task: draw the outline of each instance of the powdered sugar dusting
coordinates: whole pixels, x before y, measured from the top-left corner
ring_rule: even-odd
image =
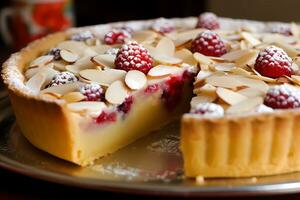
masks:
[[[220,117],[224,115],[224,110],[220,105],[213,103],[199,103],[199,104],[192,108],[190,112],[196,114],[198,114],[203,117]]]

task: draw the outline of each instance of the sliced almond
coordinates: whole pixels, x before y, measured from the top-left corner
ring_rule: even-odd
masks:
[[[237,60],[249,52],[249,50],[239,50],[235,51],[232,51],[225,54],[220,57],[228,61],[232,62]]]
[[[74,64],[65,66],[66,70],[67,70],[75,74],[77,74],[81,71],[87,69],[95,68],[95,64],[92,62],[90,57],[88,56],[84,56],[77,60]]]
[[[73,82],[75,83],[64,84],[60,85],[47,88],[41,91],[41,94],[48,93],[55,93],[63,95],[64,94],[75,91],[78,91],[81,86],[84,85],[83,83],[79,82]]]
[[[81,102],[76,102],[67,104],[68,109],[69,109],[74,112],[100,112],[106,107],[105,103],[101,102],[89,101],[83,101]]]
[[[69,41],[65,41],[58,44],[57,48],[62,49],[63,49],[73,52],[73,53],[79,55],[77,56],[81,56],[80,57],[85,55],[86,49],[90,48],[89,47],[83,43],[78,41],[74,41],[68,40]]]
[[[244,85],[240,81],[236,79],[231,76],[226,75],[224,76],[211,76],[206,79],[206,83],[210,84],[217,87],[222,87],[232,89],[238,89],[236,88],[240,87]]]
[[[214,61],[212,60],[208,57],[200,53],[196,52],[195,54],[194,52],[194,59],[201,64],[207,65],[214,64]]]
[[[85,96],[79,92],[69,92],[71,93],[67,93],[61,97],[63,98],[63,99],[70,103],[74,102],[78,102],[84,100],[85,98]]]
[[[183,62],[184,63],[194,66],[197,65],[197,60],[195,60],[195,59],[192,52],[185,48],[184,47],[183,49],[176,51],[174,55],[175,57],[181,59]]]
[[[252,73],[244,69],[237,67],[233,68],[232,68],[230,72],[236,75],[248,76],[252,75],[250,74]]]
[[[245,54],[239,58],[235,61],[236,65],[240,67],[243,67],[247,65],[252,65],[254,64],[257,57],[259,53],[258,51],[252,50],[251,51],[247,51],[249,52]]]
[[[223,88],[217,88],[216,92],[219,97],[220,98],[227,103],[231,105],[234,105],[238,103],[247,99],[247,97],[231,90]]]
[[[132,70],[128,72],[125,77],[125,82],[128,87],[133,90],[137,90],[142,88],[146,85],[147,81],[147,76],[146,78],[145,74],[137,70]]]
[[[61,71],[65,71],[66,70],[65,65],[66,67],[67,63],[61,60],[57,61],[55,61],[53,62],[54,68],[55,69]]]
[[[171,39],[167,37],[163,37],[158,43],[156,47],[157,51],[162,54],[165,55],[169,56],[173,56],[175,51],[175,47],[174,43]]]
[[[117,80],[110,85],[106,91],[105,95],[105,99],[109,102],[113,104],[119,104],[123,103],[126,98],[128,95],[128,91],[125,85],[122,81]]]
[[[61,50],[60,51],[60,55],[63,60],[67,62],[72,63],[77,61],[79,57],[77,54],[75,54],[68,50],[63,49]]]
[[[46,80],[46,75],[42,73],[38,73],[36,74],[26,82],[26,87],[30,88],[34,93],[38,93],[42,87],[44,83]]]
[[[159,63],[167,65],[178,65],[182,63],[182,60],[178,58],[171,56],[165,55],[159,54],[161,55],[153,55],[153,58]]]
[[[41,56],[37,58],[33,61],[30,63],[29,68],[32,68],[46,65],[53,61],[54,57],[53,55],[43,55],[45,56]]]
[[[245,96],[250,97],[264,96],[265,93],[263,91],[255,89],[256,88],[245,88],[240,90],[236,93],[238,93]]]
[[[174,40],[175,46],[179,46],[193,39],[200,33],[204,31],[204,29],[194,29],[190,30],[178,33],[175,37],[177,38]]]
[[[229,114],[242,114],[253,111],[255,107],[256,107],[260,105],[263,103],[263,97],[253,97],[255,98],[250,98],[233,105],[226,110],[226,113]]]
[[[216,100],[216,96],[206,95],[202,95],[194,97],[193,97],[190,103],[192,108],[196,106],[201,103],[210,103]]]
[[[158,65],[154,67],[149,70],[148,75],[149,76],[154,77],[158,77],[174,74],[178,73],[183,70],[182,69],[178,67],[162,65]]]
[[[102,55],[98,55],[91,58],[91,61],[95,63],[97,65],[102,66],[100,67],[105,67],[114,68],[115,66],[114,62],[116,57],[115,55],[103,54]]]
[[[157,33],[153,31],[146,30],[144,31],[137,31],[133,34],[132,39],[138,42],[139,43],[143,42],[144,41],[151,41],[155,40],[156,36],[157,38]]]
[[[300,54],[299,50],[298,52],[295,47],[289,44],[281,42],[277,42],[275,43],[274,44],[274,45],[281,48],[291,57],[295,57],[299,55]]]
[[[123,80],[126,74],[126,71],[122,70],[112,69],[99,70],[93,69],[85,69],[87,70],[80,71],[79,74],[81,77],[92,82],[95,82],[103,86],[108,86],[114,82],[118,80]]]
[[[44,98],[51,99],[53,100],[60,99],[62,95],[57,93],[51,92],[45,92],[47,93],[43,93],[40,95]]]
[[[234,67],[235,69],[236,64],[234,63],[217,63],[214,65],[214,69],[218,71],[222,71],[227,72],[231,71]]]
[[[98,46],[90,47],[98,54],[106,54],[104,53],[112,47],[108,45],[107,45],[96,45]]]
[[[199,88],[195,88],[193,91],[194,94],[198,94],[199,96],[199,94],[204,95],[202,94],[209,96],[216,96],[216,92],[217,88],[209,84],[205,84],[205,85]]]
[[[237,76],[234,78],[238,81],[240,81],[243,86],[247,86],[248,87],[257,89],[262,91],[265,92],[267,91],[269,87],[268,84],[261,80],[250,78],[241,76]]]
[[[253,34],[246,32],[242,32],[241,35],[251,46],[255,46],[260,44],[261,43],[258,39],[253,36]]]

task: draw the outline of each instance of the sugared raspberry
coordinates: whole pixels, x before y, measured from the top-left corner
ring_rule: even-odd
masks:
[[[206,12],[199,15],[198,20],[196,27],[197,28],[203,28],[211,30],[219,29],[220,27],[219,20],[218,22],[218,18],[214,13],[208,12]]]
[[[220,105],[213,103],[201,103],[195,106],[195,107],[191,109],[191,113],[196,114],[198,114],[205,117],[209,116],[210,117],[220,117],[224,115],[224,110]]]
[[[169,33],[175,30],[175,28],[174,23],[170,20],[164,18],[160,18],[156,20],[155,20],[152,25],[152,29],[157,32],[162,33]]]
[[[126,114],[129,112],[133,103],[133,96],[130,96],[126,98],[124,102],[117,107],[118,111],[122,112]]]
[[[227,52],[225,44],[221,38],[220,37],[220,36],[213,32],[208,30],[206,30],[198,35],[192,42],[191,48],[192,52],[198,52],[203,54],[207,56],[213,56],[217,57],[221,56]]]
[[[94,36],[92,32],[88,31],[84,31],[84,32],[77,33],[73,35],[72,35],[70,39],[76,41],[86,41],[86,40],[94,38]]]
[[[269,29],[270,32],[272,33],[276,33],[287,36],[291,36],[292,34],[291,29],[289,25],[281,24],[273,24]]]
[[[95,122],[99,124],[108,123],[115,122],[117,119],[117,113],[115,112],[107,112],[103,111],[95,120]]]
[[[290,86],[284,84],[282,85],[278,85],[270,87],[264,99],[264,104],[274,109],[285,109],[296,108],[300,107],[300,92]]]
[[[49,52],[48,55],[53,55],[54,56],[54,60],[60,60],[61,58],[60,53],[60,49],[56,48],[52,48]]]
[[[119,49],[117,48],[112,48],[108,49],[108,50],[104,52],[104,54],[113,55],[117,55]]]
[[[124,44],[125,40],[125,38],[131,38],[131,35],[127,30],[123,29],[114,29],[110,31],[106,34],[105,34],[104,38],[104,42],[109,45],[120,44]]]
[[[99,85],[94,83],[90,83],[85,85],[80,88],[80,92],[86,97],[85,100],[88,101],[100,101],[104,99],[104,92],[103,88]]]
[[[268,77],[273,78],[277,78],[283,76],[291,76],[293,70],[292,69],[292,61],[290,57],[280,48],[274,46],[270,46],[260,52],[257,58],[256,57],[255,70],[258,72],[262,75]]]
[[[55,75],[51,81],[48,85],[47,87],[57,86],[60,85],[64,84],[71,83],[78,81],[78,78],[73,74],[69,72],[65,71],[66,72],[61,72]]]
[[[133,70],[138,70],[146,74],[147,74],[149,70],[153,67],[152,64],[152,59],[148,51],[143,47],[137,43],[133,42],[129,44],[124,44],[119,50],[116,56],[115,63],[115,65],[117,69],[121,69],[126,71]]]

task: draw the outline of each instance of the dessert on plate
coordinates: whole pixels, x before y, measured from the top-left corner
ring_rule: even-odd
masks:
[[[3,66],[2,76],[9,90],[10,97],[18,123],[24,135],[34,146],[58,157],[82,166],[92,164],[95,159],[108,155],[172,121],[181,117],[181,141],[180,147],[183,155],[185,175],[189,177],[234,177],[268,175],[291,172],[300,170],[300,146],[300,133],[297,122],[299,118],[300,97],[299,48],[299,28],[297,24],[270,23],[219,18],[212,13],[204,13],[197,18],[167,19],[161,18],[153,20],[121,22],[74,29],[50,35],[34,42],[9,58]]]

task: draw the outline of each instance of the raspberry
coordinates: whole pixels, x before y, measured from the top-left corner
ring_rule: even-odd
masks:
[[[115,112],[109,112],[111,113],[103,111],[95,120],[95,122],[99,124],[111,122],[115,122],[117,119],[117,113]]]
[[[272,33],[276,33],[287,36],[291,36],[292,34],[291,29],[289,25],[279,24],[275,24],[271,26],[269,31]]]
[[[192,52],[198,52],[203,54],[207,56],[212,56],[219,57],[226,53],[227,52],[225,44],[219,36],[215,33],[211,31],[207,30],[198,35],[192,42],[191,48]]]
[[[80,92],[86,97],[85,100],[88,101],[100,101],[104,99],[104,92],[103,88],[99,85],[94,83],[90,83],[85,85],[80,88]]]
[[[113,29],[104,36],[104,42],[109,45],[120,44],[124,44],[125,37],[126,38],[131,38],[131,35],[127,30],[123,29]]]
[[[64,84],[71,83],[78,81],[78,79],[75,75],[71,73],[66,71],[67,72],[61,72],[55,75],[51,81],[48,85],[47,87],[57,86],[60,85]]]
[[[133,103],[133,96],[128,96],[130,97],[127,97],[123,103],[119,105],[117,109],[119,110],[117,111],[120,111],[126,114],[129,112]]]
[[[52,48],[49,52],[48,55],[53,55],[54,56],[54,60],[60,60],[61,58],[60,53],[60,49],[56,48]]]
[[[117,55],[119,49],[117,48],[112,48],[108,49],[108,50],[104,52],[104,54],[113,55]]]
[[[93,32],[92,34],[90,31],[85,31],[83,32],[82,32],[72,35],[70,39],[76,41],[86,41],[86,40],[94,38]]]
[[[280,48],[274,46],[270,46],[260,52],[257,58],[256,57],[255,70],[258,72],[262,75],[268,77],[273,78],[277,78],[283,76],[291,76],[293,70],[292,69],[292,61],[290,57]]]
[[[137,43],[133,42],[129,44],[124,44],[119,50],[116,56],[115,63],[115,65],[117,69],[121,69],[127,71],[134,70],[138,70],[146,74],[147,74],[149,70],[153,67],[152,64],[152,59],[148,51],[143,47]]]
[[[213,103],[201,103],[197,105],[193,108],[191,109],[191,113],[196,114],[198,114],[202,116],[216,117],[220,117],[224,115],[224,110],[220,105]]]
[[[209,30],[213,30],[218,29],[220,28],[220,24],[219,23],[218,18],[214,13],[208,12],[206,12],[199,15],[198,20],[196,27],[197,28],[204,28]]]
[[[300,107],[300,92],[290,86],[284,84],[282,85],[277,85],[269,88],[266,95],[264,99],[264,104],[274,109],[285,109],[296,108]]]
[[[152,29],[157,32],[165,34],[163,33],[169,33],[175,30],[174,23],[170,20],[164,18],[160,18],[156,20],[155,20],[153,24],[152,25]]]
[[[181,101],[183,88],[184,84],[184,81],[182,76],[172,76],[165,84],[163,90],[162,98],[164,99],[165,105],[168,111],[170,111],[174,110],[180,101]]]

